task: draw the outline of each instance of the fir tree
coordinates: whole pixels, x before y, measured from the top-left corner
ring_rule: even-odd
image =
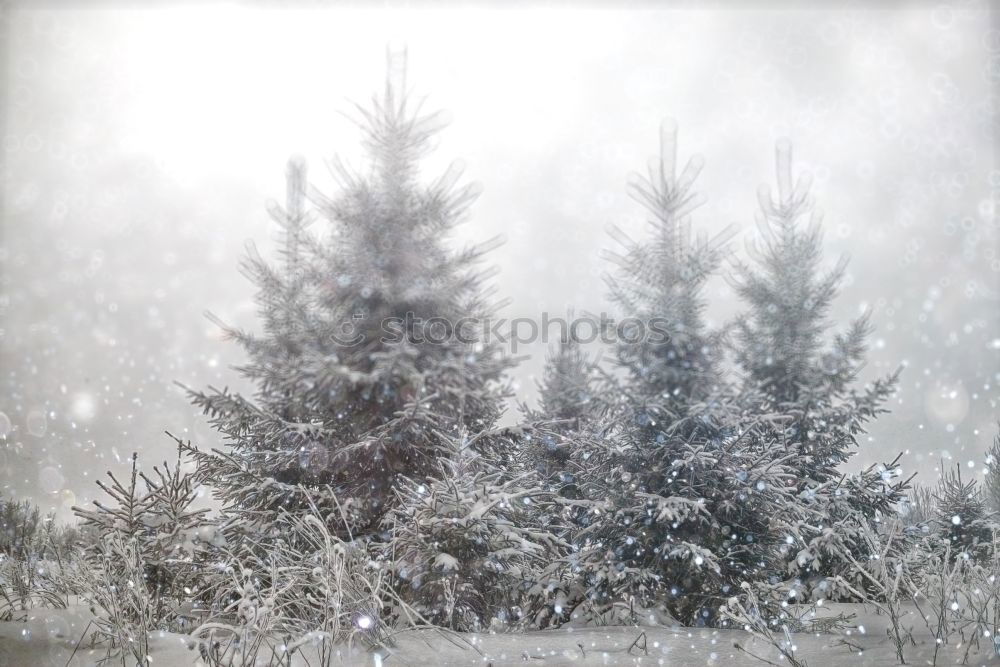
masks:
[[[771,428],[727,398],[721,378],[720,336],[705,325],[703,286],[722,261],[725,238],[692,237],[687,215],[699,203],[692,190],[702,160],[692,159],[678,177],[676,170],[676,135],[673,126],[665,123],[661,133],[661,156],[652,164],[647,178],[632,184],[632,194],[649,212],[654,233],[647,242],[636,242],[615,231],[626,252],[612,257],[621,270],[609,280],[612,296],[623,316],[641,324],[641,337],[630,331],[615,344],[616,360],[623,372],[604,376],[601,427],[578,435],[572,446],[571,472],[579,481],[580,497],[568,504],[577,527],[572,538],[577,552],[568,560],[577,577],[564,593],[571,606],[606,620],[637,620],[649,609],[659,609],[685,622],[706,623],[740,580],[764,576],[775,560],[778,545],[770,520],[789,501],[787,454],[766,437]]]
[[[112,501],[93,501],[94,509],[74,507],[73,511],[81,520],[83,529],[95,532],[95,539],[87,547],[87,559],[90,565],[111,574],[117,572],[121,579],[106,583],[113,586],[143,586],[146,590],[142,614],[155,623],[162,624],[172,618],[179,603],[196,595],[198,575],[196,558],[201,552],[201,528],[207,524],[207,509],[194,509],[197,496],[192,477],[181,470],[181,452],[179,448],[177,464],[172,468],[168,463],[153,468],[155,479],[144,475],[139,468],[137,454],[132,454],[130,474],[125,483],[109,471],[109,482],[97,480],[98,485]],[[141,573],[142,581],[131,581],[129,566]],[[122,570],[114,570],[119,560]]]
[[[867,423],[885,410],[883,406],[894,389],[898,372],[858,390],[853,386],[864,363],[871,326],[868,313],[857,319],[844,332],[830,336],[829,312],[847,265],[843,259],[826,273],[822,271],[822,237],[820,218],[809,192],[811,180],[807,173],[793,182],[791,145],[781,140],[776,148],[777,198],[763,185],[759,191],[759,241],[749,248],[756,265],[737,264],[733,283],[750,310],[736,322],[733,349],[744,378],[739,399],[751,412],[779,415],[772,437],[795,455],[796,478],[790,482],[796,489],[804,513],[788,535],[793,540],[787,553],[801,555],[789,563],[789,575],[801,577],[834,576],[850,567],[838,557],[843,543],[849,550],[879,515],[893,514],[907,486],[896,463],[847,477],[838,468],[853,455]]]
[[[937,519],[940,536],[951,545],[951,554],[953,558],[961,554],[975,556],[992,543],[992,528],[991,515],[982,490],[974,479],[963,481],[961,473],[961,466],[957,464],[954,470],[945,471],[939,481],[935,495]]]
[[[864,362],[871,327],[868,313],[854,321],[845,332],[829,337],[829,310],[838,292],[847,265],[843,258],[832,270],[822,272],[822,235],[819,217],[809,192],[811,178],[805,174],[793,183],[791,145],[783,140],[776,148],[777,198],[763,185],[758,193],[761,211],[758,216],[759,242],[749,247],[756,265],[738,265],[735,286],[750,310],[736,322],[736,359],[745,376],[745,394],[758,397],[762,411],[773,411],[793,417],[782,435],[800,451],[800,467],[804,477],[821,482],[838,477],[837,467],[851,456],[866,423],[878,414],[895,385],[896,375],[879,379],[861,392],[852,387]]]
[[[996,513],[1000,513],[1000,433],[995,437],[993,443],[987,452],[986,461],[986,467],[983,485],[983,491],[989,511]]]
[[[370,107],[358,107],[358,123],[370,165],[357,173],[335,159],[332,166],[342,190],[333,198],[312,192],[320,213],[331,222],[331,233],[321,240],[305,232],[305,170],[298,162],[289,165],[288,206],[271,212],[284,230],[284,266],[273,267],[253,253],[243,267],[257,285],[263,330],[259,336],[227,328],[251,359],[238,370],[258,387],[252,399],[216,390],[192,395],[226,439],[226,451],[193,451],[203,479],[214,486],[232,521],[248,530],[273,531],[282,512],[307,511],[306,491],[342,533],[341,508],[349,518],[348,527],[355,536],[376,532],[382,516],[395,501],[394,487],[403,478],[419,480],[433,474],[448,448],[444,440],[464,428],[487,429],[500,414],[506,393],[501,377],[510,364],[497,345],[482,342],[472,326],[453,333],[439,329],[467,318],[483,318],[491,312],[482,285],[485,275],[474,268],[490,244],[454,251],[444,243],[448,231],[462,220],[477,191],[471,186],[456,186],[460,173],[454,168],[428,185],[419,180],[418,165],[441,125],[440,114],[423,114],[406,94],[402,63],[393,62],[383,95],[373,99]]]
[[[695,155],[677,175],[677,133],[673,121],[665,121],[661,129],[660,157],[652,161],[645,177],[634,176],[628,191],[647,211],[653,236],[644,243],[635,242],[615,226],[610,231],[623,247],[623,253],[608,253],[608,257],[618,266],[618,271],[607,279],[611,298],[625,317],[641,324],[635,328],[621,325],[615,348],[618,362],[627,373],[627,394],[637,401],[671,399],[665,404],[682,406],[703,400],[719,388],[721,352],[719,337],[708,330],[704,322],[705,301],[701,293],[707,279],[717,270],[722,259],[728,232],[711,239],[703,235],[692,237],[688,215],[704,201],[692,189],[703,166],[703,158]],[[659,417],[655,414],[649,414],[651,421]]]

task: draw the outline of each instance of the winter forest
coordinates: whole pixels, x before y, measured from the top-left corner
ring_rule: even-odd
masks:
[[[1000,242],[995,209],[1000,181],[992,153],[1000,40],[989,5],[959,0],[950,5],[903,4],[891,10],[580,9],[346,8],[29,9],[5,6],[4,191],[0,240],[0,665],[200,666],[463,665],[979,665],[1000,663]],[[271,185],[248,174],[260,162]]]

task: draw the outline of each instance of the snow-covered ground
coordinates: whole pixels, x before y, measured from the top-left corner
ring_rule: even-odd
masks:
[[[344,651],[339,665],[519,665],[523,664],[580,665],[761,665],[766,664],[734,646],[736,642],[750,652],[772,663],[785,665],[775,649],[741,631],[699,628],[631,627],[565,629],[506,635],[447,634],[424,630],[400,634],[393,649],[377,654],[366,651]],[[30,613],[27,622],[0,622],[0,663],[3,667],[94,666],[105,652],[80,641],[89,620],[87,609],[78,607],[67,610],[40,609]],[[861,605],[829,605],[826,614],[854,614],[850,629],[840,634],[794,634],[797,647],[796,655],[810,665],[897,665],[894,647],[886,634],[887,620]],[[177,667],[203,664],[187,637],[166,633],[153,639],[153,666]],[[904,649],[908,665],[931,665],[935,641],[914,608],[904,624],[912,626],[913,642]],[[968,665],[1000,664],[990,637],[985,637],[969,653]],[[952,643],[939,650],[937,665],[961,665],[966,648],[953,634]]]

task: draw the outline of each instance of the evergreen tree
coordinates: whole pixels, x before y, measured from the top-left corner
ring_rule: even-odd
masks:
[[[401,478],[421,480],[437,471],[440,458],[450,455],[446,441],[464,428],[476,431],[490,427],[501,412],[506,390],[501,379],[510,362],[497,345],[483,341],[469,325],[449,336],[449,327],[467,318],[483,318],[491,312],[482,285],[485,275],[474,268],[490,244],[454,251],[446,245],[445,236],[464,216],[476,193],[472,186],[456,186],[460,173],[454,168],[428,185],[419,180],[418,166],[442,123],[439,114],[423,115],[406,94],[402,63],[392,62],[384,93],[367,108],[358,107],[358,122],[371,168],[357,173],[335,159],[332,166],[342,189],[333,199],[313,192],[320,213],[331,222],[331,234],[321,239],[305,233],[305,169],[295,162],[289,167],[288,206],[272,213],[284,230],[284,267],[273,267],[253,253],[244,267],[257,286],[264,333],[257,335],[226,329],[241,344],[252,361],[238,370],[258,387],[252,400],[223,390],[192,394],[226,439],[226,451],[192,451],[204,480],[214,485],[232,520],[249,530],[272,531],[282,512],[307,511],[306,492],[330,518],[331,530],[345,531],[340,510],[347,516],[349,531],[356,536],[376,532],[382,517],[395,501],[394,488]]]
[[[937,503],[937,520],[940,536],[951,545],[951,553],[953,558],[963,553],[973,557],[992,543],[992,528],[991,515],[982,490],[974,479],[963,481],[959,464],[953,470],[944,471],[939,481],[935,496]]]
[[[684,406],[704,400],[719,389],[721,350],[719,337],[707,329],[704,322],[705,300],[701,293],[706,281],[718,268],[722,259],[728,232],[711,239],[701,235],[692,238],[689,214],[704,201],[693,190],[694,183],[704,164],[700,156],[692,157],[680,174],[676,173],[677,139],[676,128],[672,121],[665,121],[661,129],[660,157],[652,161],[645,177],[634,177],[628,188],[632,197],[646,209],[653,236],[644,243],[635,242],[615,226],[610,231],[623,247],[623,253],[608,253],[608,257],[618,266],[618,271],[607,279],[611,297],[623,315],[639,325],[632,327],[621,322],[615,349],[618,362],[627,373],[626,388],[628,397],[637,402],[652,401],[647,418],[651,421],[671,418],[661,410],[673,411],[675,417],[683,414]]]
[[[738,265],[735,286],[750,310],[736,322],[735,352],[737,361],[745,376],[744,394],[757,398],[761,409],[792,416],[782,436],[800,451],[800,469],[805,478],[821,482],[839,477],[838,466],[852,456],[858,434],[863,432],[864,425],[879,413],[895,385],[896,375],[876,380],[871,386],[859,392],[852,387],[863,365],[871,327],[867,313],[853,322],[847,331],[827,339],[830,327],[829,310],[841,283],[847,263],[843,259],[832,269],[822,273],[822,235],[819,217],[809,192],[811,178],[806,174],[793,184],[791,145],[783,140],[776,148],[777,194],[776,200],[765,185],[759,191],[760,212],[758,216],[759,242],[749,247],[757,265]]]
[[[146,590],[142,614],[158,625],[173,619],[178,604],[197,595],[198,557],[202,554],[200,529],[206,525],[208,509],[195,509],[193,505],[197,496],[191,476],[182,472],[180,448],[174,468],[164,461],[162,468],[154,466],[154,480],[141,472],[136,454],[132,454],[130,475],[125,483],[109,472],[109,483],[97,479],[97,485],[110,497],[111,502],[93,501],[94,509],[74,507],[73,511],[80,519],[85,530],[93,531],[95,538],[86,548],[87,561],[93,567],[121,578],[107,583],[113,586],[143,586]],[[129,565],[141,574],[142,581],[132,581]],[[121,569],[114,569],[117,561]]]
[[[763,185],[759,191],[759,242],[749,247],[756,265],[737,264],[734,285],[750,310],[736,321],[734,347],[736,360],[744,375],[739,399],[751,412],[781,416],[771,422],[776,427],[771,436],[794,454],[795,479],[790,481],[803,501],[804,516],[791,527],[788,553],[801,555],[789,563],[789,574],[802,577],[834,576],[850,566],[838,558],[844,543],[849,549],[879,516],[893,514],[908,483],[899,479],[898,463],[846,477],[838,468],[852,456],[867,423],[885,410],[883,406],[894,389],[898,372],[858,390],[853,386],[863,365],[871,328],[868,314],[856,319],[845,332],[830,336],[829,311],[847,267],[843,259],[832,269],[823,273],[821,220],[809,192],[810,179],[807,174],[793,182],[791,145],[783,140],[776,148],[777,198]]]
[[[993,443],[987,452],[986,461],[986,470],[983,485],[983,491],[987,504],[988,509],[992,512],[996,513],[1000,513],[1000,433],[997,434]]]
[[[786,490],[789,469],[769,435],[771,429],[728,398],[722,382],[720,336],[705,325],[703,287],[723,258],[725,236],[712,239],[692,237],[687,215],[699,203],[692,190],[702,160],[692,159],[678,177],[676,170],[676,132],[670,123],[661,130],[661,155],[650,167],[648,178],[632,183],[632,195],[649,211],[653,234],[646,243],[634,242],[615,230],[626,252],[612,257],[620,271],[609,279],[612,298],[636,329],[620,328],[615,350],[620,373],[607,375],[599,389],[600,427],[577,435],[572,445],[570,471],[579,482],[580,497],[567,504],[576,527],[572,537],[576,551],[568,560],[574,574],[563,593],[569,615],[586,612],[607,621],[638,620],[657,609],[685,622],[710,622],[721,601],[737,590],[739,580],[764,576],[776,558],[778,544],[770,521],[792,497]]]

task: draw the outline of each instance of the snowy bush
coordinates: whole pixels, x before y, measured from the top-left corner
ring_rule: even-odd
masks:
[[[996,513],[1000,513],[1000,432],[995,437],[991,446],[988,450],[985,457],[986,469],[983,482],[983,494],[986,500],[988,509],[992,512]]]
[[[412,627],[426,626],[430,624],[395,591],[390,566],[373,557],[368,541],[345,541],[328,528],[341,518],[323,516],[320,507],[314,502],[309,513],[294,512],[284,516],[282,538],[246,539],[233,549],[221,549],[220,576],[212,589],[214,600],[209,620],[193,630],[203,656],[212,665],[253,665],[258,658],[269,664],[285,664],[301,654],[312,664],[327,666],[339,663],[356,648],[367,649],[389,645],[395,626]]]
[[[901,521],[891,520],[882,531],[863,519],[857,523],[855,534],[856,540],[849,543],[841,541],[837,547],[841,550],[840,559],[850,565],[845,573],[835,578],[835,584],[851,593],[858,599],[873,605],[888,617],[890,624],[887,633],[895,648],[899,663],[905,663],[904,650],[906,644],[912,642],[912,627],[904,625],[905,612],[903,605],[913,600],[921,585],[921,552],[913,548],[921,543],[907,542]]]
[[[950,643],[951,636],[964,627],[966,622],[962,614],[965,600],[966,587],[970,582],[968,567],[972,564],[968,554],[954,556],[956,548],[945,540],[942,546],[924,551],[921,555],[924,559],[921,569],[921,583],[919,589],[914,592],[913,597],[920,615],[935,641],[932,664],[936,664],[940,648]],[[903,655],[899,652],[901,663]]]
[[[0,554],[0,621],[23,619],[27,616],[22,613],[38,607],[63,608],[67,606],[68,591],[65,586],[64,573],[61,563],[40,559],[36,553],[30,553],[24,556],[15,556]]]
[[[455,630],[499,629],[522,626],[527,622],[522,605],[537,579],[535,573],[564,553],[564,544],[545,526],[534,520],[546,505],[552,505],[552,494],[542,489],[533,473],[505,480],[500,472],[490,470],[475,451],[473,439],[459,438],[454,441],[452,459],[442,462],[440,474],[423,482],[406,480],[401,483],[399,505],[382,524],[391,537],[382,551],[398,579],[401,596],[430,621]]]
[[[949,602],[959,604],[959,610],[966,621],[961,628],[962,643],[966,646],[962,662],[967,662],[970,650],[974,647],[978,650],[981,641],[991,646],[995,652],[1000,653],[1000,644],[997,637],[1000,632],[1000,560],[997,556],[1000,545],[1000,535],[994,530],[989,551],[991,558],[962,563],[965,573],[965,580],[962,584],[957,598]],[[943,571],[946,559],[941,559],[937,562]]]
[[[900,505],[900,514],[906,525],[911,529],[925,533],[930,531],[930,526],[936,515],[936,501],[933,488],[923,484],[913,484]]]
[[[108,471],[109,482],[97,481],[98,485],[111,499],[110,504],[94,500],[94,509],[73,508],[84,528],[93,534],[85,549],[85,562],[77,569],[76,591],[98,608],[105,623],[102,633],[113,641],[114,645],[145,630],[172,628],[179,616],[201,593],[203,568],[201,540],[208,510],[192,508],[197,496],[193,479],[182,471],[180,450],[175,465],[154,466],[152,478],[140,472],[137,456],[132,455],[130,475],[125,483]]]
[[[357,645],[367,648],[382,645],[391,635],[392,624],[398,617],[415,626],[427,623],[400,601],[391,585],[392,577],[387,566],[372,558],[365,542],[344,542],[331,533],[326,523],[314,514],[292,518],[290,526],[297,536],[295,543],[302,546],[292,548],[291,541],[280,542],[271,557],[282,579],[290,582],[287,593],[287,603],[283,610],[285,627],[300,645],[308,644],[316,646],[322,664],[328,664],[335,651]]]
[[[132,656],[137,664],[146,664],[149,657],[149,641],[151,632],[165,628],[173,616],[170,609],[165,608],[160,599],[147,583],[147,564],[138,541],[120,532],[111,532],[102,539],[97,547],[68,573],[68,579],[73,590],[88,604],[93,615],[94,638],[106,644],[107,658],[120,658],[124,665],[126,655]]]
[[[785,611],[777,610],[762,600],[755,586],[749,582],[741,582],[740,587],[740,595],[731,596],[720,608],[720,614],[727,623],[744,630],[751,635],[760,639],[775,649],[782,658],[792,667],[806,667],[805,662],[799,659],[796,653],[797,648],[792,633],[795,626],[792,617]],[[734,647],[761,662],[775,664],[753,653],[737,641]]]
[[[791,521],[781,521],[786,543],[782,548],[785,560],[784,576],[800,596],[821,599],[862,601],[852,588],[843,586],[842,582],[850,582],[856,587],[867,588],[868,582],[860,578],[854,564],[846,555],[871,552],[873,536],[880,535],[886,522],[895,530],[896,504],[909,482],[900,478],[898,459],[886,464],[872,465],[859,472],[821,483],[815,482],[799,487]],[[893,554],[905,550],[912,531],[897,531],[893,541]]]
[[[222,575],[215,590],[222,600],[213,610],[211,619],[192,630],[191,635],[198,644],[198,650],[203,660],[214,667],[255,667],[260,659],[266,664],[282,664],[287,658],[287,643],[280,633],[280,611],[276,609],[278,596],[287,589],[289,582],[279,577],[273,570],[245,568],[237,558],[230,558],[221,565]]]
[[[74,528],[57,525],[53,514],[42,517],[40,509],[27,502],[7,501],[0,499],[0,621],[25,617],[22,613],[37,607],[64,608],[67,604],[69,592],[63,574],[78,556],[78,533]]]

